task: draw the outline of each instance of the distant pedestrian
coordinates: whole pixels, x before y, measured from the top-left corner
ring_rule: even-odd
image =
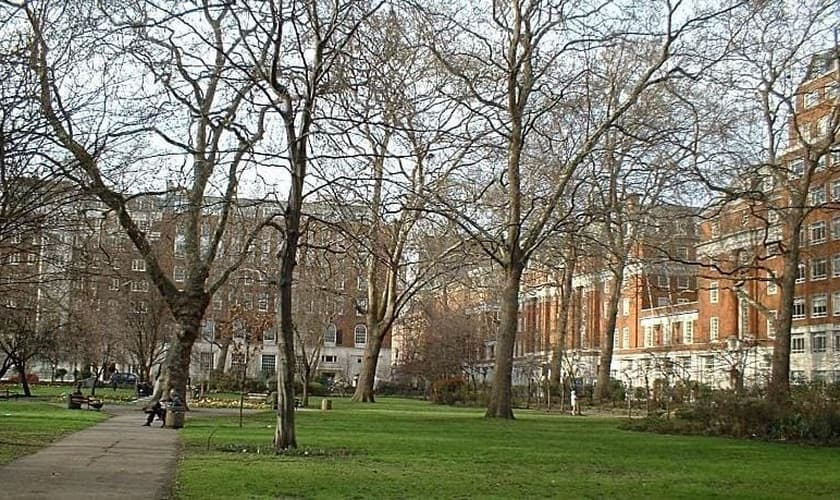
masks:
[[[579,404],[575,389],[571,389],[570,397],[571,415],[580,415],[580,411]]]

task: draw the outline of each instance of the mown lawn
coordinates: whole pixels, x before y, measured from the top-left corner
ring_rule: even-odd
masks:
[[[242,430],[236,418],[190,419],[182,434],[186,444],[177,483],[178,498],[417,498],[835,498],[840,490],[840,450],[712,438],[668,436],[617,430],[616,419],[549,415],[519,410],[516,422],[485,420],[482,410],[440,407],[417,401],[385,399],[374,405],[362,405],[334,399],[334,410],[325,413],[315,410],[297,412],[299,454],[278,457],[271,453],[274,414],[266,413],[248,417]]]
[[[108,416],[100,412],[81,410],[69,410],[60,406],[43,402],[33,402],[20,400],[4,401],[0,400],[0,465],[8,463],[19,457],[33,453],[45,446],[65,435],[85,428],[104,420]]]

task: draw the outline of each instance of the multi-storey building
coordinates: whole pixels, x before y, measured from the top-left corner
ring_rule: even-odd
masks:
[[[62,365],[71,372],[106,363],[118,369],[136,371],[143,378],[155,376],[154,366],[162,361],[167,338],[176,326],[156,288],[147,279],[145,262],[114,217],[101,203],[80,197],[53,214],[63,224],[45,225],[36,231],[15,233],[0,252],[3,262],[3,274],[5,309],[32,310],[33,321],[43,322],[48,315],[62,315],[57,321],[68,334],[62,341],[89,336],[91,340],[78,349],[68,349]],[[277,354],[275,323],[277,279],[277,256],[281,243],[279,232],[263,228],[251,246],[246,246],[245,235],[278,206],[245,200],[235,208],[211,274],[211,281],[227,266],[236,263],[237,269],[215,294],[205,314],[203,332],[195,345],[191,373],[194,383],[208,379],[212,368],[228,369],[245,361],[250,376],[268,376],[276,370]],[[303,238],[295,281],[294,320],[301,333],[297,338],[300,355],[317,354],[318,376],[351,380],[359,371],[367,334],[363,313],[365,288],[360,248],[333,226],[311,222]],[[186,275],[185,240],[178,196],[136,196],[127,205],[140,230],[144,231],[158,262],[177,287],[183,287]],[[245,338],[232,326],[234,306],[262,320],[263,331],[252,334],[249,349],[242,349]],[[213,200],[208,200],[201,229],[201,245],[207,245],[217,222]],[[390,336],[383,343],[380,378],[388,378],[390,365]],[[37,370],[48,375],[51,362]]]
[[[805,207],[799,233],[802,245],[795,286],[791,348],[791,380],[840,380],[840,214],[840,145],[838,141],[840,74],[835,51],[815,55],[794,100],[787,148],[771,160],[744,170],[743,185],[731,190],[749,192],[752,196],[732,197],[701,213],[690,207],[660,206],[653,215],[659,223],[650,223],[630,252],[622,277],[611,364],[611,376],[632,386],[652,387],[656,381],[704,383],[718,388],[768,382],[780,296],[779,285],[783,270],[780,248],[790,242],[792,208]],[[571,296],[563,299],[559,280],[538,272],[523,280],[518,337],[515,348],[514,384],[523,384],[551,367],[562,337],[563,372],[586,382],[596,381],[600,351],[604,347],[608,298],[615,279],[604,259],[590,259],[575,266]],[[557,328],[560,313],[567,313],[564,336]]]

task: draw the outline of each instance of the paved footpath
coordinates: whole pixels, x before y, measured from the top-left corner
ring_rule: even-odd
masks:
[[[178,457],[179,442],[176,430],[161,428],[157,420],[149,427],[144,427],[145,415],[135,407],[106,406],[104,411],[116,415],[106,421],[70,435],[35,453],[0,467],[0,498],[19,499],[164,499],[169,497]]]

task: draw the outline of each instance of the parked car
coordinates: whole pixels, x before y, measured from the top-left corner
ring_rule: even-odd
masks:
[[[135,386],[139,380],[136,374],[126,372],[116,372],[111,375],[110,384],[113,385],[115,384],[119,386]]]

